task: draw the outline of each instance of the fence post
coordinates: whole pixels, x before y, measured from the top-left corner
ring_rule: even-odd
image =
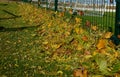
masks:
[[[58,0],[55,0],[55,5],[54,3],[55,7],[55,11],[57,11],[58,4]]]
[[[115,26],[115,36],[116,36],[120,35],[120,0],[116,0],[116,13]]]
[[[41,1],[39,0],[38,1],[38,8],[40,5]]]
[[[24,2],[28,2],[28,0],[21,0]]]

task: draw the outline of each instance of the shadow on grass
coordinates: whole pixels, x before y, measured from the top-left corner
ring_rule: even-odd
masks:
[[[23,27],[11,28],[6,28],[2,26],[0,26],[0,32],[4,32],[17,31],[21,31],[25,29],[32,29],[37,28],[43,24],[42,22],[41,24],[40,24],[36,26]]]
[[[9,4],[0,4],[0,6],[7,6]]]
[[[25,29],[29,27],[25,27],[15,28],[10,28],[0,27],[0,32],[5,32],[16,31],[20,31]]]
[[[6,10],[1,10],[4,11],[6,13],[7,13],[13,16],[14,17],[4,18],[0,18],[0,20],[4,20],[13,19],[21,17],[22,16],[18,16]]]

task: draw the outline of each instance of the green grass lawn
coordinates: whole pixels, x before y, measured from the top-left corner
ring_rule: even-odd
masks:
[[[106,54],[105,52],[104,54],[104,49],[98,50],[96,44],[97,44],[99,39],[101,39],[101,34],[105,32],[105,31],[101,30],[93,31],[92,30],[90,34],[89,31],[85,30],[80,27],[82,25],[79,23],[75,24],[72,22],[68,22],[68,20],[61,17],[57,17],[53,19],[52,16],[54,12],[48,11],[44,9],[37,8],[39,11],[37,13],[35,8],[31,9],[30,10],[31,6],[32,5],[26,4],[28,6],[24,7],[20,7],[23,9],[27,8],[28,10],[25,13],[31,12],[31,10],[35,10],[35,16],[41,17],[39,22],[38,23],[43,25],[36,26],[32,25],[28,25],[28,23],[27,23],[29,19],[30,18],[23,20],[24,17],[19,13],[19,7],[20,3],[16,3],[12,2],[14,3],[0,3],[0,27],[5,27],[5,29],[0,30],[0,77],[61,77],[59,76],[66,77],[73,77],[73,73],[74,69],[79,68],[79,69],[84,71],[85,69],[88,71],[89,77],[105,77],[109,76],[110,77],[115,76],[116,72],[119,76],[120,63],[119,50],[115,50],[107,45],[105,49]],[[97,21],[101,20],[100,17],[96,17]],[[87,17],[82,20],[85,21],[84,19],[90,19],[90,17]],[[13,18],[16,16],[14,15],[20,16],[22,17]],[[32,17],[31,14],[27,16],[30,17],[34,18],[34,16]],[[103,50],[103,53],[97,53],[101,51],[102,52]],[[8,19],[6,18],[10,18],[13,17],[12,19]],[[87,41],[85,41],[87,36]],[[24,16],[24,12],[22,13]],[[80,30],[82,31],[77,31]],[[80,38],[83,37],[85,38]]]

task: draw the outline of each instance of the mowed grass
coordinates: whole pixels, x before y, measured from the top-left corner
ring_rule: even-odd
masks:
[[[102,55],[95,56],[91,58],[91,55],[89,55],[89,51],[92,55],[92,51],[96,50],[96,45],[99,35],[94,34],[96,32],[91,33],[87,32],[87,31],[80,28],[84,33],[80,35],[79,36],[79,32],[75,33],[74,28],[78,30],[79,28],[79,23],[72,25],[73,23],[70,24],[63,21],[64,18],[57,18],[46,22],[45,21],[43,25],[38,27],[34,27],[34,26],[21,29],[19,28],[28,26],[22,19],[21,17],[10,19],[4,19],[6,18],[13,17],[13,15],[10,15],[2,10],[6,10],[18,16],[21,16],[18,12],[18,7],[19,3],[13,3],[0,3],[0,19],[1,17],[0,23],[0,27],[5,27],[6,29],[1,30],[0,33],[0,76],[3,77],[61,77],[59,76],[68,77],[73,77],[73,70],[77,68],[85,66],[87,69],[88,67],[89,74],[103,77],[107,76],[103,74],[105,70],[106,73],[106,65],[105,63],[105,66],[101,65],[100,66],[101,68],[103,66],[102,70],[104,71],[101,73],[97,67],[98,65],[94,62],[98,60],[98,64],[102,62],[107,63],[106,58],[105,56],[107,56],[108,62],[110,59],[112,64],[108,63],[110,68],[110,66],[112,67],[119,66],[120,63],[119,61],[119,57],[111,60],[111,55],[110,57],[106,55],[100,56]],[[79,37],[86,36],[90,39],[90,43],[89,41],[85,42]],[[119,67],[118,67],[113,70],[113,71],[117,72]],[[112,48],[109,48],[113,56]],[[76,50],[77,45],[79,44],[78,50]],[[58,21],[52,21],[54,20],[60,20]],[[84,51],[88,51],[85,54]],[[113,64],[115,60],[116,64]],[[98,17],[98,21],[99,19],[101,17]],[[86,17],[86,19],[88,18],[90,17]],[[93,64],[95,64],[95,68]],[[88,35],[91,34],[92,36]],[[83,68],[80,69],[84,70]],[[67,21],[67,19],[64,20]],[[82,44],[83,46],[80,45]],[[88,50],[90,49],[91,51]],[[98,33],[99,34],[99,30]]]
[[[15,15],[20,16],[18,12],[19,11],[18,7],[19,3],[13,2],[0,2],[0,19],[1,17],[0,23],[0,27],[3,27],[7,29],[1,29],[0,34],[0,77],[56,77],[57,75],[56,71],[57,72],[61,64],[60,64],[55,61],[54,61],[51,63],[46,61],[47,54],[45,54],[41,47],[41,40],[43,40],[42,37],[36,36],[38,28],[33,26],[34,27],[29,27],[25,29],[19,29],[19,28],[28,26],[29,25],[25,24],[21,17],[15,18],[10,18],[14,16],[3,11],[4,10],[8,11],[9,12],[14,14]],[[73,73],[69,71],[67,76],[71,77],[69,76]],[[48,74],[46,74],[46,71],[48,71]]]
[[[42,63],[44,62],[44,58],[40,58],[45,55],[41,55],[40,51],[41,53],[40,45],[39,40],[40,42],[41,38],[35,36],[37,28],[33,27],[31,27],[26,29],[20,30],[16,28],[25,27],[26,24],[24,24],[21,22],[21,18],[5,19],[3,18],[6,18],[15,17],[9,14],[4,12],[3,10],[10,11],[8,12],[12,13],[16,15],[20,15],[18,13],[18,4],[14,2],[10,3],[5,2],[7,3],[0,3],[0,19],[1,17],[0,23],[0,27],[4,27],[8,29],[2,30],[0,32],[0,77],[4,76],[7,77],[34,77],[33,75],[34,73],[32,72],[36,71],[33,69],[37,68],[39,68],[35,70],[39,70],[40,70],[39,73],[41,70],[42,69],[40,65],[44,65]],[[14,28],[15,30],[12,29]],[[42,75],[38,76],[39,77]]]
[[[20,14],[19,13],[19,5],[18,7],[19,3],[20,2],[0,2],[0,26],[2,26],[6,28],[16,28],[28,26],[22,19]]]

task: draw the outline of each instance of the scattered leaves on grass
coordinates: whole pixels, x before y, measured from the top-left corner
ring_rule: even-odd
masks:
[[[18,32],[0,33],[0,35],[5,43],[0,43],[0,47],[1,46],[5,48],[1,51],[7,51],[5,52],[0,52],[1,54],[0,63],[2,63],[0,66],[0,74],[11,75],[14,73],[17,76],[21,75],[20,76],[22,77],[23,73],[26,77],[30,77],[30,76],[34,77],[38,75],[43,76],[52,76],[50,77],[57,76],[62,76],[71,77],[71,75],[83,77],[87,77],[88,75],[92,77],[97,77],[110,76],[114,76],[112,75],[119,76],[114,74],[116,73],[119,74],[120,64],[119,58],[120,52],[117,52],[120,50],[114,50],[115,46],[110,46],[112,45],[108,40],[110,37],[112,33],[108,32],[102,31],[97,26],[91,26],[91,22],[90,21],[86,21],[85,25],[91,27],[91,30],[92,29],[90,33],[84,28],[89,28],[87,27],[83,28],[81,23],[83,19],[79,18],[75,18],[74,20],[76,20],[70,24],[67,22],[71,19],[69,18],[65,18],[65,16],[61,13],[54,12],[50,10],[50,11],[40,8],[36,8],[35,6],[25,3],[20,3],[19,7],[20,9],[19,11],[24,21],[28,26],[33,25],[38,25],[42,23],[35,31],[33,30],[26,29],[20,32]],[[85,67],[85,69],[76,69],[74,68],[79,68],[81,66]],[[75,72],[72,74],[73,70]],[[54,14],[55,16],[52,15]]]

